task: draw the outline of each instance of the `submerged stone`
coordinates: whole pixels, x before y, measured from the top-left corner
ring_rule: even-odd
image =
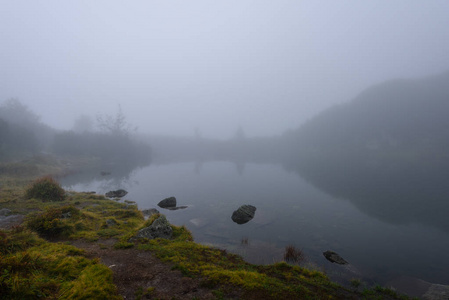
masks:
[[[114,191],[110,191],[105,194],[106,197],[111,198],[120,198],[125,196],[128,192],[122,189],[121,189]]]
[[[243,205],[240,207],[235,211],[233,213],[231,218],[235,223],[240,224],[244,224],[248,222],[252,219],[254,218],[256,207],[255,207],[251,205]]]
[[[340,255],[335,252],[331,251],[327,251],[323,252],[324,257],[328,260],[333,263],[338,263],[336,264],[345,265],[349,263],[340,256]]]

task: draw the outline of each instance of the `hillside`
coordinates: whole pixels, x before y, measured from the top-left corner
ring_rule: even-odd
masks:
[[[350,102],[335,106],[325,111],[308,122],[293,134],[304,147],[311,148],[320,148],[324,147],[348,149],[356,151],[387,151],[392,149],[423,150],[443,151],[449,147],[449,134],[447,130],[449,123],[449,71],[443,74],[422,79],[408,80],[392,80],[367,89]]]
[[[328,109],[309,121],[300,128],[284,135],[285,147],[289,151],[284,163],[285,167],[295,171],[321,189],[335,196],[348,199],[366,213],[391,223],[419,222],[432,225],[444,230],[449,231],[449,221],[441,213],[449,208],[447,200],[449,190],[445,181],[449,174],[449,94],[449,71],[440,75],[419,79],[392,80],[367,89],[351,101]]]

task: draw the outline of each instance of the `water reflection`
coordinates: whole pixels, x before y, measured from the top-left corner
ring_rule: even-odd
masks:
[[[336,198],[348,200],[366,214],[392,224],[406,224],[417,223],[435,227],[449,233],[449,219],[446,212],[449,211],[449,185],[447,181],[449,174],[449,169],[443,165],[424,166],[404,165],[389,165],[371,164],[367,162],[358,162],[353,159],[347,162],[343,159],[337,162],[333,161],[320,163],[302,162],[294,164],[284,164],[284,168],[295,172],[321,190],[325,191]]]
[[[149,165],[121,164],[108,163],[110,164],[104,164],[94,165],[75,171],[69,176],[58,178],[59,182],[68,189],[80,190],[82,186],[87,192],[90,189],[103,194],[110,190],[128,189],[134,186],[139,185],[139,181],[133,177],[133,173]]]
[[[271,263],[282,260],[284,249],[289,244],[303,249],[307,258],[306,263],[326,271],[330,277],[348,280],[354,277],[370,278],[380,283],[404,274],[434,282],[449,284],[449,262],[441,260],[449,246],[449,239],[447,233],[418,225],[426,220],[436,228],[445,228],[445,223],[437,219],[432,221],[423,217],[422,211],[413,212],[413,209],[423,210],[422,205],[409,205],[403,208],[404,202],[394,202],[391,197],[413,196],[415,192],[405,191],[399,192],[399,187],[412,187],[390,176],[386,179],[380,171],[377,177],[374,171],[365,176],[358,175],[359,170],[346,167],[343,172],[332,172],[329,165],[321,170],[308,169],[304,166],[296,167],[292,164],[263,164],[245,163],[243,169],[236,168],[235,162],[205,162],[200,163],[188,162],[169,164],[154,164],[148,167],[132,170],[117,170],[110,168],[111,175],[101,177],[100,169],[63,179],[63,186],[77,190],[95,190],[100,193],[114,189],[122,188],[129,191],[128,198],[138,203],[140,209],[155,208],[160,201],[173,195],[189,208],[181,210],[163,210],[169,221],[177,225],[186,225],[192,232],[197,242],[214,245],[242,255],[247,260],[254,263]],[[250,203],[257,207],[257,212],[252,220],[242,226],[234,223],[230,217],[236,209],[245,203]],[[330,249],[342,255],[350,264],[347,269],[332,265],[321,254]],[[246,237],[247,243],[241,243]]]

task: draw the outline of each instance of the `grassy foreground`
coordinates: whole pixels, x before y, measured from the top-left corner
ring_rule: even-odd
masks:
[[[160,215],[154,215],[146,221],[136,205],[109,200],[103,196],[89,193],[78,193],[55,190],[46,185],[40,188],[41,193],[32,193],[33,182],[42,182],[42,176],[46,174],[56,174],[64,172],[65,164],[55,158],[36,158],[25,162],[10,164],[0,164],[0,209],[5,208],[12,210],[12,214],[22,214],[26,216],[22,225],[6,230],[0,230],[0,295],[5,299],[121,299],[113,282],[113,271],[96,259],[89,259],[84,251],[70,245],[75,240],[81,239],[94,243],[100,243],[105,239],[115,239],[114,249],[135,248],[141,251],[150,251],[160,259],[180,271],[187,277],[201,278],[203,286],[209,288],[217,299],[409,299],[397,294],[392,290],[379,287],[361,290],[344,288],[332,282],[322,273],[282,262],[267,266],[253,265],[243,261],[240,257],[219,249],[208,247],[195,243],[191,234],[185,227],[172,226],[174,235],[173,239],[140,240],[132,243],[128,240],[140,229],[150,225]],[[49,201],[51,195],[55,195],[53,201]],[[151,293],[147,293],[146,297],[151,299]],[[157,286],[144,288],[157,289]]]

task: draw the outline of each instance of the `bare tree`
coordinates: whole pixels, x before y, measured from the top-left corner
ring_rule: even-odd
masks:
[[[97,115],[97,125],[100,130],[111,134],[115,136],[128,136],[131,130],[131,126],[126,120],[126,118],[122,110],[120,105],[118,105],[118,110],[115,116],[107,115]]]

